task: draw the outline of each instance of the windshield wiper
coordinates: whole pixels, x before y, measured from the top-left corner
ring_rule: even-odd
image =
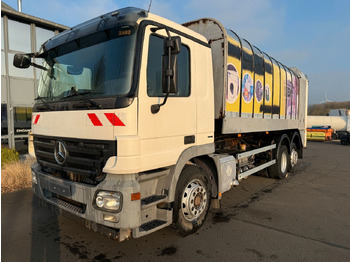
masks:
[[[44,105],[44,106],[48,107],[46,108],[50,110],[51,111],[55,109],[53,107],[49,105],[49,103],[44,100],[48,98],[47,97],[43,97],[37,96],[39,97],[35,98],[35,100],[40,100]]]
[[[82,95],[86,94],[90,94],[93,92],[89,91],[83,92],[82,93],[78,93],[78,92],[74,86],[72,87],[71,88],[71,94],[64,97],[62,98],[66,98],[74,96],[78,96],[81,100],[86,102],[89,103],[90,106],[94,106],[98,108],[102,108],[102,105],[101,105],[97,103],[91,99],[87,98]]]

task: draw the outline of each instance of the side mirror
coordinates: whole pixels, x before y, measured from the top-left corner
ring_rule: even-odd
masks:
[[[165,39],[164,44],[164,54],[168,54],[169,48],[170,46],[171,50],[171,54],[176,54],[180,53],[181,42],[181,38],[178,36],[174,36],[169,39],[169,37]]]
[[[181,42],[181,38],[177,36],[175,37],[176,36],[172,37],[165,38],[164,43],[164,54],[162,57],[162,87],[163,93],[177,93],[177,56],[180,52]],[[169,83],[169,77],[170,79],[170,86]],[[171,51],[168,50],[170,49]]]
[[[178,76],[177,69],[177,55],[172,55],[170,59],[171,59],[170,64],[170,68],[168,68],[169,66],[169,56],[167,55],[163,55],[162,58],[162,89],[163,93],[167,93],[169,87],[169,93],[172,94],[176,94],[177,92],[177,80]],[[170,85],[168,88],[168,77],[170,77]]]
[[[166,30],[168,37],[164,39],[164,54],[162,57],[162,91],[166,94],[164,99],[161,104],[155,104],[151,106],[151,111],[153,115],[159,112],[161,106],[165,105],[167,100],[170,93],[177,93],[177,56],[180,52],[181,42],[181,37],[171,37],[170,33],[167,27],[163,28],[156,28],[151,31],[156,32],[157,30],[164,29]]]
[[[31,65],[31,56],[28,54],[24,54],[17,53],[14,57],[13,64],[15,67],[25,69],[25,68],[29,68]]]

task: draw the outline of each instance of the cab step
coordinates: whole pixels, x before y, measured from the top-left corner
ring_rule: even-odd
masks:
[[[161,226],[166,224],[167,222],[168,221],[157,220],[153,220],[149,222],[141,225],[140,230],[141,231],[149,231],[153,229],[161,227]]]
[[[142,209],[149,208],[147,207],[155,205],[162,202],[168,196],[166,195],[154,195],[141,199],[141,203]]]
[[[155,217],[146,222],[146,221],[141,224],[141,226],[133,230],[133,237],[136,238],[147,235],[161,229],[166,227],[172,224],[172,211],[164,210],[159,210],[158,208],[157,216],[153,216]],[[153,207],[151,208],[155,208],[157,207]]]

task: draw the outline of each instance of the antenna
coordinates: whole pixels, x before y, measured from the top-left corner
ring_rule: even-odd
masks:
[[[151,8],[152,0],[150,0],[149,7],[148,6],[148,11],[147,12],[149,13]]]

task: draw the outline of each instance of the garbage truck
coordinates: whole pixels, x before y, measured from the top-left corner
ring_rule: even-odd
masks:
[[[124,8],[95,18],[58,34],[44,43],[38,53],[16,54],[13,63],[18,68],[36,67],[41,73],[36,102],[33,108],[31,142],[36,161],[31,167],[33,192],[42,202],[65,214],[83,221],[88,228],[119,241],[143,236],[173,224],[181,235],[188,235],[197,231],[205,221],[210,208],[220,208],[223,193],[239,185],[241,180],[257,173],[276,179],[285,179],[302,156],[306,143],[306,127],[308,79],[300,70],[286,66],[225,27],[217,20],[209,18],[199,19],[181,25],[138,8]]]

